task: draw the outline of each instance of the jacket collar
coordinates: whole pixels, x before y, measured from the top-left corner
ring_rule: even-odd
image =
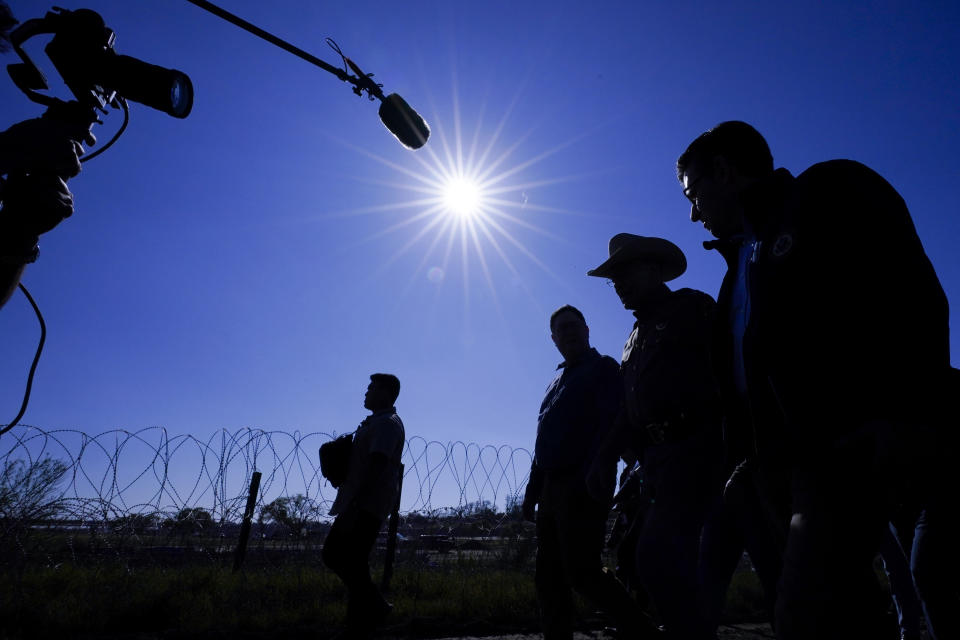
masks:
[[[560,363],[557,367],[557,369],[564,369],[569,370],[583,363],[588,362],[600,357],[599,353],[595,347],[591,347],[580,356],[580,357],[573,361],[565,361]]]
[[[744,211],[745,222],[754,230],[754,235],[758,238],[764,237],[772,224],[775,224],[778,217],[775,213],[782,209],[792,188],[795,179],[787,169],[779,168],[766,177],[747,187],[740,196]],[[741,238],[727,238],[704,241],[703,245],[706,250],[716,249],[726,261],[728,268],[732,267],[737,259],[738,251],[741,244]]]
[[[632,312],[638,322],[642,323],[650,319],[672,296],[673,292],[667,285],[661,284],[659,289],[645,301],[642,308]]]
[[[740,197],[743,206],[745,220],[755,232],[758,238],[765,236],[769,227],[777,221],[777,212],[781,211],[795,180],[792,175],[786,168],[780,168],[765,178],[754,183],[745,189]]]

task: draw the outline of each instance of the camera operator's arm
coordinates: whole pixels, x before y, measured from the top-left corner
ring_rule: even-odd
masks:
[[[24,265],[16,266],[7,264],[0,262],[0,308],[3,307],[12,295],[20,281],[24,267]]]
[[[73,127],[49,118],[37,118],[15,124],[0,134],[0,176],[9,174],[0,191],[0,301],[0,308],[9,299],[18,284],[25,265],[36,259],[38,235],[50,230],[73,212],[73,198],[63,179],[77,175],[80,169],[79,157],[83,152],[82,146],[73,136],[91,144],[96,140],[88,131],[78,131]]]
[[[0,212],[0,308],[9,299],[18,284],[25,265],[35,260],[37,256],[39,235],[51,229],[73,212],[73,197],[62,178],[52,174],[37,173],[28,175],[18,174],[6,181],[0,194],[2,201]]]

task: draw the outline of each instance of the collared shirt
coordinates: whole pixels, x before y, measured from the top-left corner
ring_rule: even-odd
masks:
[[[383,520],[390,513],[396,501],[402,452],[405,441],[404,427],[394,407],[372,413],[361,423],[354,435],[353,446],[346,480],[339,489],[333,505],[329,512],[331,516],[341,514],[349,507],[356,507]],[[387,457],[387,465],[377,477],[370,479],[370,456],[376,452]]]
[[[716,412],[718,404],[718,391],[710,359],[714,300],[704,292],[688,289],[670,290],[664,285],[661,295],[650,298],[642,309],[634,312],[636,323],[624,347],[621,369],[625,394],[624,416],[639,434],[650,423],[673,422],[683,419],[709,423]]]
[[[743,341],[750,315],[749,274],[750,265],[756,262],[757,240],[751,229],[747,227],[746,231],[736,238],[740,243],[736,265],[736,274],[731,292],[729,312],[729,321],[731,329],[733,345],[732,360],[734,386],[741,397],[746,398],[748,391],[743,346]]]
[[[611,427],[620,407],[622,389],[619,374],[619,366],[613,358],[601,355],[595,348],[591,348],[584,356],[575,362],[558,365],[560,372],[548,387],[540,408],[535,449],[535,465],[543,471],[574,470],[585,471],[597,450],[601,441]]]

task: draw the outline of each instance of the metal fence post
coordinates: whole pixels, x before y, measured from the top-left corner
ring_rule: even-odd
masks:
[[[238,571],[242,565],[245,555],[251,527],[251,522],[261,479],[261,472],[257,471],[253,471],[244,516],[241,526],[238,544],[235,554],[233,571]]]
[[[388,533],[386,541],[386,554],[381,586],[383,591],[389,590],[393,572],[393,567],[396,549],[396,540],[399,516],[399,510],[402,491],[404,465],[401,463],[399,471],[399,479],[397,499],[393,510],[390,515],[388,527]]]

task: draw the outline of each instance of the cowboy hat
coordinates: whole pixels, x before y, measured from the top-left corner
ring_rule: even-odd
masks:
[[[669,241],[661,238],[640,236],[628,233],[621,233],[612,237],[609,242],[609,258],[596,268],[587,272],[588,276],[609,278],[624,265],[642,261],[655,263],[660,265],[662,270],[662,278],[664,282],[672,280],[683,274],[686,269],[686,259],[682,251],[676,245]]]

